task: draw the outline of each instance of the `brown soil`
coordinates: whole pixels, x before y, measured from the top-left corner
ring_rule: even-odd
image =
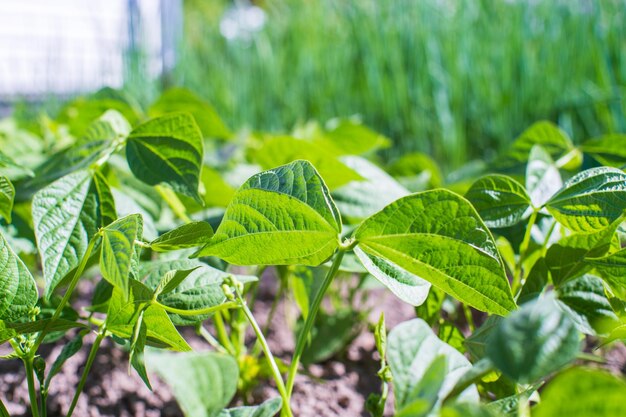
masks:
[[[292,403],[294,415],[301,417],[336,416],[349,417],[370,415],[363,409],[368,394],[380,390],[380,383],[375,374],[379,366],[372,333],[366,330],[359,335],[340,358],[310,367],[306,375],[297,376]],[[151,376],[153,391],[148,390],[134,371],[128,373],[128,354],[109,339],[105,339],[97,357],[74,415],[88,417],[124,417],[128,416],[165,417],[183,416],[181,411],[166,385],[155,376]],[[88,335],[82,350],[68,361],[59,375],[53,379],[48,404],[50,417],[64,416],[73,395],[94,336]],[[28,395],[22,363],[16,360],[1,360],[0,365],[0,382],[2,399],[12,416],[29,416]],[[366,308],[370,310],[369,321],[375,324],[381,311],[385,312],[388,328],[415,316],[412,307],[404,304],[387,291],[374,289]],[[290,305],[281,304],[267,336],[271,348],[276,356],[288,361],[294,345],[293,336],[285,322],[285,311]],[[254,309],[255,316],[262,325],[266,320],[274,294],[275,282],[266,276]],[[264,383],[252,394],[257,402],[278,395],[271,383]],[[205,350],[209,346],[202,340],[198,339],[194,332],[184,328],[183,334],[195,350]],[[50,365],[61,349],[62,345],[44,346],[42,354]],[[79,287],[79,297],[86,300],[91,289],[88,282]]]

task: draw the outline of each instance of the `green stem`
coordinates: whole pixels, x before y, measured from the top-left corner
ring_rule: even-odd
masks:
[[[33,364],[34,356],[30,355],[22,358],[25,366],[29,396],[30,403],[32,415],[34,417],[40,417],[39,412],[39,403],[35,386],[34,373],[34,369]]]
[[[10,417],[9,413],[1,399],[0,400],[0,417]]]
[[[211,314],[219,312],[225,310],[229,309],[238,308],[239,304],[235,302],[228,302],[221,304],[217,306],[208,307],[201,309],[188,310],[175,308],[162,304],[157,301],[152,301],[157,305],[162,308],[166,311],[170,313],[177,314],[183,316],[190,316]]]
[[[512,285],[513,292],[515,295],[517,288],[521,283],[522,265],[527,256],[528,248],[530,244],[531,234],[532,229],[537,219],[538,211],[534,210],[529,219],[523,240],[520,245],[519,254],[519,259],[516,265],[515,272]]]
[[[98,350],[100,345],[106,334],[106,328],[102,327],[99,332],[92,346],[80,380],[76,390],[69,409],[65,417],[71,417],[76,406],[80,395],[83,389],[87,379],[87,376],[94,361]]]
[[[196,333],[202,337],[212,346],[220,353],[228,353],[226,349],[222,346],[218,340],[214,338],[206,328],[200,323],[196,329]]]
[[[90,241],[83,257],[73,276],[71,281],[61,301],[57,307],[51,319],[39,334],[30,351],[33,355],[35,353],[43,341],[51,324],[59,318],[66,304],[68,303],[75,288],[86,267],[92,252],[99,236],[98,232]]]
[[[320,306],[326,292],[332,282],[338,271],[345,253],[348,248],[341,246],[312,303],[309,309],[309,313],[306,319],[303,327],[298,337],[293,357],[289,369],[287,381],[287,393],[289,399],[292,393],[295,380],[301,357],[304,351],[310,333],[313,327]]]
[[[215,326],[219,342],[224,346],[231,355],[235,356],[236,350],[232,344],[226,330],[223,318],[221,312],[217,312],[213,317],[213,321]]]
[[[252,313],[238,290],[236,289],[236,296],[241,306],[242,310],[253,329],[269,364],[280,395],[283,401],[282,413],[287,417],[293,417],[287,392],[282,376],[274,357],[270,350],[263,333]]]

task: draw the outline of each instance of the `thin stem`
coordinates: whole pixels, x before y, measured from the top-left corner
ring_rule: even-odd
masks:
[[[190,316],[211,314],[225,310],[229,309],[238,308],[239,304],[235,302],[228,302],[221,304],[217,306],[208,307],[201,309],[188,310],[175,308],[162,304],[157,301],[152,301],[157,305],[165,310],[165,311],[183,316]]]
[[[523,240],[520,245],[519,254],[519,259],[516,265],[515,272],[513,279],[512,288],[514,293],[516,293],[517,288],[521,283],[522,265],[527,256],[528,248],[530,244],[531,236],[532,229],[537,219],[538,211],[534,210],[531,215],[529,219]]]
[[[218,311],[213,317],[213,321],[217,332],[218,339],[222,345],[226,348],[231,355],[235,356],[236,350],[232,344],[226,330],[223,318],[222,313]]]
[[[287,392],[282,376],[274,357],[270,350],[263,333],[252,313],[238,290],[236,288],[235,293],[244,314],[251,325],[255,333],[269,364],[280,395],[283,401],[283,414],[288,417],[293,417]]]
[[[326,292],[332,282],[338,271],[347,248],[342,246],[339,250],[312,303],[309,309],[309,313],[306,319],[303,327],[298,337],[293,357],[289,369],[287,381],[287,393],[289,399],[293,390],[294,383],[301,357],[303,353],[310,333],[313,327],[320,306]]]
[[[158,184],[155,188],[159,194],[168,205],[172,211],[178,218],[186,223],[192,222],[192,219],[187,215],[185,206],[176,195],[174,192]]]
[[[0,400],[0,417],[10,417],[9,413],[1,399]]]
[[[71,417],[76,406],[80,395],[81,394],[87,379],[87,376],[94,361],[98,350],[102,341],[106,334],[106,328],[102,327],[99,332],[92,346],[80,380],[76,390],[69,409],[65,417]]]
[[[206,328],[205,329],[200,322],[197,327],[196,329],[196,333],[202,337],[212,346],[218,351],[221,353],[228,353],[226,349],[222,346],[218,340],[214,338]]]
[[[34,357],[30,355],[22,358],[25,366],[29,395],[31,410],[33,417],[40,417],[39,410],[39,403],[35,386],[34,374],[34,370],[33,363]]]
[[[43,341],[49,328],[60,316],[65,306],[69,301],[79,279],[82,275],[97,241],[99,233],[90,240],[90,241],[83,257],[73,276],[71,281],[61,301],[57,307],[51,319],[39,334],[35,342],[30,350],[31,354],[35,353]]]

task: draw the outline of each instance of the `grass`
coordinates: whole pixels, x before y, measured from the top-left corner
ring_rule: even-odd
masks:
[[[626,130],[626,2],[620,1],[511,0],[507,1],[361,0],[357,2],[276,0],[261,2],[268,15],[266,27],[250,41],[226,41],[219,32],[219,20],[228,3],[193,0],[185,1],[185,39],[175,77],[176,83],[187,86],[212,102],[231,126],[281,131],[312,118],[323,121],[336,116],[361,115],[365,123],[389,135],[397,145],[387,156],[392,157],[410,151],[425,151],[453,168],[467,160],[495,153],[532,122],[546,118],[556,121],[578,140],[608,132]]]

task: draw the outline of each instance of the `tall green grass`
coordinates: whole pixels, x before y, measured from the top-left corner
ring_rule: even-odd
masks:
[[[430,153],[451,168],[471,158],[481,157],[500,150],[518,133],[537,119],[552,118],[578,139],[626,129],[626,2],[619,0],[357,0],[267,0],[261,4],[268,14],[267,26],[250,41],[226,41],[219,32],[219,20],[228,3],[185,1],[185,38],[175,79],[211,101],[233,127],[279,130],[310,119],[326,120],[336,116],[361,115],[365,123],[389,135],[397,145],[388,156],[416,150]]]

